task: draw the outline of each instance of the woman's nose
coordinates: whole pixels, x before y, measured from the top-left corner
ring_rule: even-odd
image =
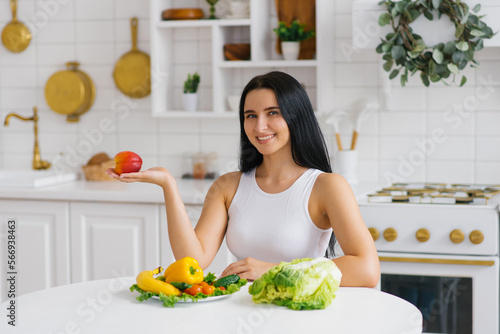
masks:
[[[257,118],[256,129],[257,131],[261,131],[266,130],[268,126],[267,125],[267,119],[264,117],[259,117]]]

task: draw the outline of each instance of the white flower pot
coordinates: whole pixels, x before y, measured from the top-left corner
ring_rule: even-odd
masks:
[[[197,111],[198,107],[198,94],[196,93],[183,93],[182,100],[184,108],[187,111]]]
[[[282,54],[285,60],[297,60],[299,56],[300,48],[300,42],[287,42],[283,41],[282,40],[281,45]]]

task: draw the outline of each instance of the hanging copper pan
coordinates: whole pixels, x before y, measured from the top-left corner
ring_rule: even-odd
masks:
[[[51,109],[60,114],[67,115],[67,121],[72,122],[78,121],[80,116],[89,110],[94,101],[96,92],[93,82],[89,76],[85,72],[78,70],[79,62],[68,62],[66,70],[57,72],[48,79],[45,88],[45,98],[47,103]]]
[[[120,57],[115,66],[113,74],[114,80],[116,85],[121,92],[126,95],[133,98],[142,98],[148,96],[151,91],[150,56],[137,48],[137,37],[138,19],[134,17],[130,20],[132,39],[132,49]]]
[[[17,0],[10,0],[10,4],[12,12],[12,20],[3,28],[1,36],[2,42],[7,49],[12,52],[19,53],[25,50],[28,46],[30,42],[32,37],[30,32],[27,26],[21,22],[17,20]]]

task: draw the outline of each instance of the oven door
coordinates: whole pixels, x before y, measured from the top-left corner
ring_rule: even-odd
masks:
[[[499,261],[497,257],[477,256],[457,256],[379,252],[381,271],[381,277],[380,286],[382,291],[398,296],[414,304],[421,312],[423,316],[423,333],[451,333],[456,334],[487,333],[499,333]]]

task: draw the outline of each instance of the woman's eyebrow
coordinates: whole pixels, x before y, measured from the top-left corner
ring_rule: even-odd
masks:
[[[279,107],[275,106],[272,106],[264,108],[264,111],[274,110],[278,109],[279,111]],[[244,114],[254,112],[256,111],[250,109],[249,110],[245,110],[244,113]]]

